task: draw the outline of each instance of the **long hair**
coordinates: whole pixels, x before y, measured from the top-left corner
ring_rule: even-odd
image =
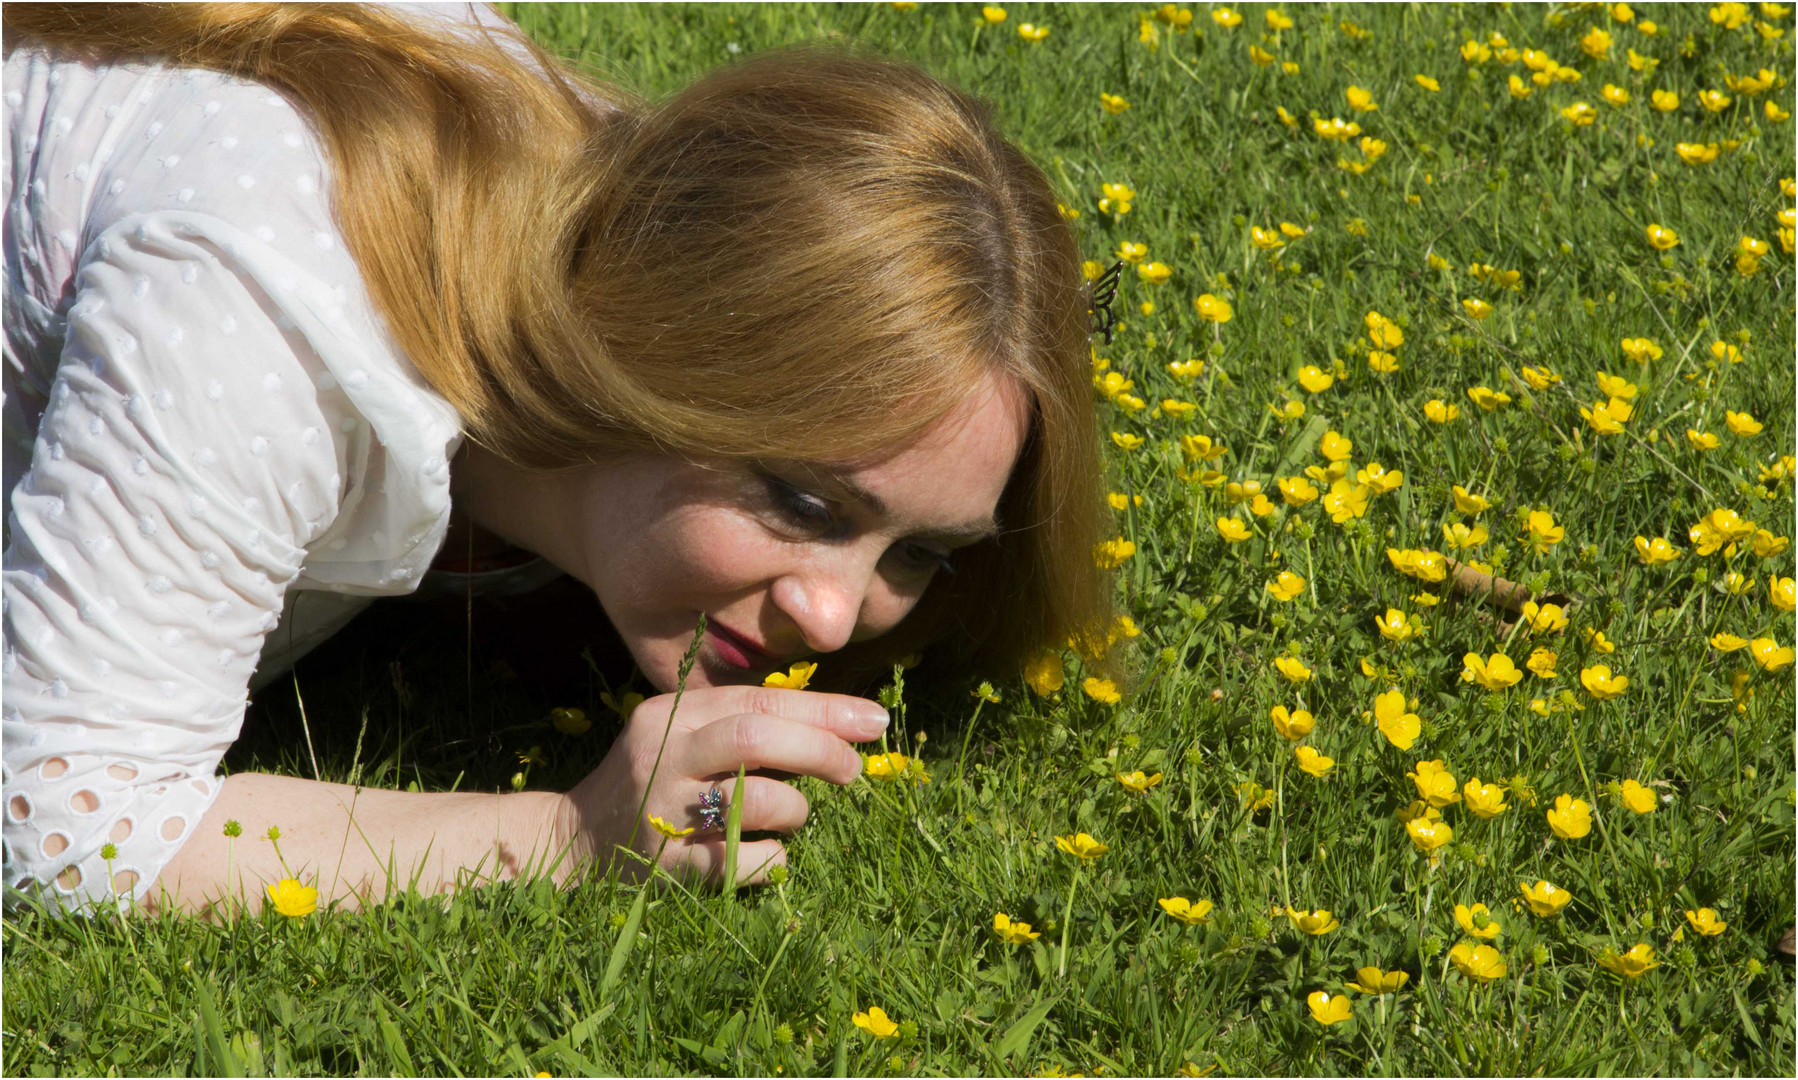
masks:
[[[775,458],[837,465],[868,460],[924,432],[995,372],[1016,380],[1031,398],[1031,430],[998,509],[1002,535],[956,554],[957,575],[936,581],[896,631],[845,650],[823,670],[866,673],[933,643],[931,668],[1007,676],[1038,650],[1112,621],[1110,580],[1092,558],[1107,529],[1088,361],[1088,302],[1077,245],[1042,172],[999,133],[988,105],[913,68],[849,46],[798,45],[714,69],[664,101],[648,102],[553,58],[518,36],[533,65],[486,40],[413,24],[373,6],[306,4],[9,4],[3,13],[9,49],[24,40],[94,59],[152,59],[254,79],[289,96],[322,134],[333,165],[333,211],[390,333],[424,378],[459,411],[468,438],[517,466],[548,471],[648,449],[701,462]]]

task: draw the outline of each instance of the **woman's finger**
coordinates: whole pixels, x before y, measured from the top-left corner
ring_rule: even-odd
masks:
[[[730,712],[780,716],[825,729],[848,741],[859,742],[878,738],[888,727],[888,713],[878,703],[853,696],[757,686],[729,687]]]
[[[789,784],[759,776],[747,776],[744,782],[741,822],[742,831],[775,831],[789,833],[796,831],[805,821],[809,814],[809,801],[805,795]],[[722,796],[721,816],[728,813],[735,779],[726,779],[716,784]]]
[[[671,847],[664,853],[663,866],[677,878],[691,876],[712,884],[721,883],[727,845],[722,837],[691,843],[678,853]],[[761,840],[740,843],[738,849],[737,884],[760,884],[766,881],[768,872],[774,867],[787,865],[785,846],[777,840]]]
[[[845,740],[822,728],[780,716],[741,714],[719,719],[689,734],[681,743],[676,766],[678,774],[699,778],[732,775],[742,766],[749,770],[772,769],[797,775],[808,775],[839,784],[848,784],[861,772],[861,757]]]

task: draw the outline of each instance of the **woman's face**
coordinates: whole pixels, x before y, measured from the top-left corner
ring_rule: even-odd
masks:
[[[908,446],[865,464],[832,472],[790,462],[704,467],[660,455],[593,467],[571,475],[572,556],[563,567],[590,586],[641,670],[660,692],[672,691],[700,614],[707,618],[707,631],[688,686],[759,683],[768,672],[889,632],[912,609],[953,551],[992,535],[996,509],[1027,432],[1029,399],[1016,383],[996,377]]]

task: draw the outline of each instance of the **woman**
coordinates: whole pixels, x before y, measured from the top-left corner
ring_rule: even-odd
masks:
[[[742,767],[849,783],[885,714],[861,698],[760,688],[764,675],[808,656],[847,679],[929,644],[933,662],[998,673],[1110,615],[1108,583],[1090,559],[1104,523],[1088,388],[1087,303],[1076,246],[1042,175],[996,132],[983,106],[911,68],[839,50],[793,48],[712,72],[662,104],[645,103],[548,58],[485,8],[448,23],[431,9],[245,5],[7,7],[7,541],[5,569],[5,882],[70,908],[115,897],[149,906],[259,905],[264,884],[292,874],[319,886],[322,900],[379,901],[394,880],[429,890],[535,872],[565,880],[625,843],[653,853],[648,817],[703,827],[715,783]],[[241,722],[247,689],[344,622],[367,597],[411,592],[443,544],[453,505],[478,534],[530,551],[589,586],[658,696],[640,706],[600,766],[571,792],[408,794],[258,774],[213,777]],[[791,832],[808,813],[798,790],[759,774],[745,784],[744,829]],[[712,875],[723,861],[720,831],[704,827],[663,850],[664,865]],[[671,730],[676,670],[703,614],[706,636]],[[756,841],[739,858],[761,874],[785,858],[777,841]],[[278,825],[281,845],[226,839],[227,819],[253,838]]]

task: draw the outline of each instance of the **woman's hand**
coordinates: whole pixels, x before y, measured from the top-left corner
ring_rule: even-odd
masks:
[[[670,729],[673,693],[645,700],[634,711],[602,764],[568,794],[562,830],[579,862],[610,860],[615,845],[628,844],[649,857],[661,849],[661,866],[672,873],[716,880],[722,876],[725,851],[724,827],[703,827],[701,797],[716,784],[723,796],[721,808],[727,811],[739,766],[745,767],[741,829],[793,833],[809,816],[809,800],[793,786],[762,773],[814,776],[840,785],[852,782],[862,769],[861,757],[850,743],[877,739],[889,724],[886,711],[874,702],[848,696],[761,687],[726,686],[686,690]],[[786,864],[784,845],[774,839],[741,843],[738,854],[739,882],[759,883],[772,867]],[[690,836],[667,840],[649,824],[653,815],[678,828],[696,828]],[[627,875],[638,864],[625,860]]]

